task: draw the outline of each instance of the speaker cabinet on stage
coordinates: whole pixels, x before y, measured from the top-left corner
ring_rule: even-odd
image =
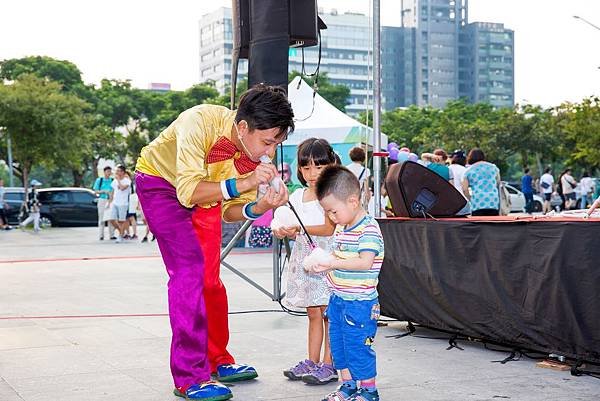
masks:
[[[385,181],[387,191],[391,202],[394,214],[399,217],[406,217],[421,218],[430,215],[434,217],[450,217],[454,216],[463,209],[467,202],[463,195],[449,182],[439,175],[426,167],[414,162],[407,161],[402,163],[393,164],[389,169]]]

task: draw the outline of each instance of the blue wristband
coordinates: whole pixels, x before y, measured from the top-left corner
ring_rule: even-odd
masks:
[[[261,217],[263,215],[261,214],[256,214],[252,212],[252,206],[256,205],[256,201],[245,204],[242,210],[242,213],[244,217],[248,220],[255,220]]]
[[[232,198],[236,198],[240,196],[240,194],[237,189],[237,182],[236,178],[230,178],[225,181],[227,191],[231,199]]]

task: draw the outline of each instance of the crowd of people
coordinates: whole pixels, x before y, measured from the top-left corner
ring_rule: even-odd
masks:
[[[111,166],[104,167],[102,176],[98,177],[93,184],[92,188],[98,196],[97,208],[98,216],[99,240],[104,240],[105,227],[108,229],[109,239],[119,243],[125,240],[138,240],[137,225],[138,219],[142,220],[146,228],[145,234],[141,240],[142,243],[149,241],[150,232],[142,210],[140,206],[134,183],[132,182],[131,175],[124,166],[118,164],[113,178]],[[153,235],[151,241],[155,241]]]

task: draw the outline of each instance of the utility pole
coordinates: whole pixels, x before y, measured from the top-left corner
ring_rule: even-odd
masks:
[[[374,62],[373,67],[373,133],[374,137],[373,144],[373,152],[377,153],[381,152],[381,135],[380,128],[381,106],[381,56],[380,11],[380,0],[373,0],[373,58]],[[379,217],[381,208],[381,156],[373,156],[374,184],[374,203],[375,217]]]

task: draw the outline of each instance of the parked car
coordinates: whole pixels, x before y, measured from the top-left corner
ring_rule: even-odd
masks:
[[[5,187],[4,201],[6,202],[7,206],[5,213],[8,220],[8,225],[19,225],[19,215],[22,205],[24,201],[24,188],[20,187]]]
[[[512,185],[505,182],[503,182],[509,194],[511,203],[511,212],[525,212],[525,208],[526,204],[525,197],[523,193]],[[543,198],[538,195],[534,194],[533,197],[533,212],[541,212],[543,209]]]
[[[84,188],[46,188],[38,190],[38,199],[42,205],[40,209],[40,223],[42,227],[55,226],[93,226],[97,225],[97,195],[91,190]],[[14,225],[19,224],[19,217],[22,205],[24,201],[24,189],[20,188],[8,187],[5,193],[5,200],[9,205],[8,216],[9,224]]]

